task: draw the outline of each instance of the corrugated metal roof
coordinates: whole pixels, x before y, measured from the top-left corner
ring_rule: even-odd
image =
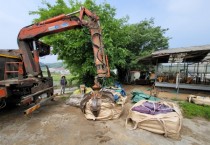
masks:
[[[205,61],[210,61],[210,53],[206,54],[208,55],[202,60]]]
[[[137,59],[138,62],[143,63],[153,63],[157,61],[157,58],[159,63],[166,63],[170,61],[170,58],[178,58],[178,55],[180,58],[182,54],[183,55],[182,58],[183,58],[182,61],[189,62],[209,62],[210,60],[210,45],[205,45],[201,46],[194,46],[190,47],[174,48],[163,50],[158,51],[154,52],[150,55],[145,57],[141,57]]]
[[[174,48],[168,49],[157,51],[152,53],[153,57],[155,55],[162,55],[166,54],[181,53],[189,52],[204,51],[209,51],[210,53],[210,45],[204,45],[202,46],[196,46],[188,47]]]

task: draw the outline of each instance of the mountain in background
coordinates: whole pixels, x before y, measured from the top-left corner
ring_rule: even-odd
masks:
[[[39,61],[40,67],[44,67],[46,65],[44,63],[40,62]]]
[[[44,63],[40,62],[40,66],[43,67],[46,65],[50,68],[58,68],[65,67],[65,66],[62,62],[50,63]]]

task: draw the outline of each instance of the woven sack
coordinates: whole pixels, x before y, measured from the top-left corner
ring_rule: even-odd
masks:
[[[171,102],[160,102],[174,109],[174,112],[170,112],[165,114],[160,114],[154,115],[141,113],[136,111],[132,111],[132,108],[136,106],[142,105],[143,103],[147,101],[149,102],[153,102],[155,101],[142,100],[133,105],[132,107],[129,111],[129,115],[127,116],[126,123],[126,127],[131,129],[135,129],[139,128],[142,129],[155,133],[159,134],[163,134],[166,137],[174,138],[175,139],[179,139],[180,137],[180,132],[182,124],[182,115],[180,110],[178,106],[175,104]]]

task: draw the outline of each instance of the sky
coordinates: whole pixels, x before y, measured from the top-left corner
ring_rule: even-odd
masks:
[[[171,38],[169,41],[169,48],[173,48],[194,46],[210,44],[210,0],[128,0],[106,0],[106,2],[110,3],[112,7],[116,8],[116,18],[121,18],[129,15],[129,24],[136,23],[146,19],[154,18],[155,26],[160,26],[163,28],[169,28],[168,32],[164,35]],[[2,0],[0,7],[0,49],[18,49],[17,42],[17,36],[21,28],[28,25],[32,23],[32,21],[36,16],[29,15],[29,11],[37,10],[39,6],[42,7],[41,0],[8,0],[4,1]],[[40,59],[41,62],[50,63],[57,62],[57,55],[51,55]],[[103,2],[105,0],[95,0],[98,4]],[[56,0],[45,0],[53,4]]]

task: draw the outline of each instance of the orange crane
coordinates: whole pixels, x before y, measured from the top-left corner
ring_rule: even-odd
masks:
[[[81,6],[81,9],[75,12],[68,14],[62,14],[58,16],[33,24],[25,27],[20,30],[17,40],[19,48],[20,60],[13,62],[5,63],[5,73],[4,80],[0,80],[0,102],[5,99],[15,101],[15,103],[20,105],[34,103],[36,104],[42,101],[41,95],[46,93],[48,97],[53,95],[53,82],[52,78],[48,69],[48,77],[43,77],[39,62],[39,57],[42,56],[49,55],[50,51],[50,46],[38,40],[45,36],[69,30],[85,27],[89,29],[92,41],[93,47],[94,60],[96,68],[97,75],[94,81],[95,83],[93,87],[95,89],[100,88],[101,86],[98,79],[110,76],[110,71],[108,63],[108,59],[104,51],[104,46],[102,42],[101,30],[98,16],[87,9]],[[7,77],[12,74],[10,73],[15,73],[16,79]],[[30,112],[36,109],[36,107],[28,111]],[[13,71],[8,70],[12,68],[13,64]],[[77,13],[80,16],[76,16]],[[14,71],[15,68],[18,69]]]

